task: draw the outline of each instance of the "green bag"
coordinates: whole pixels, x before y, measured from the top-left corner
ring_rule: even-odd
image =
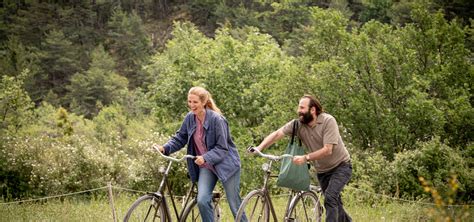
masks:
[[[298,191],[308,191],[310,187],[310,177],[308,168],[307,164],[297,165],[293,163],[291,158],[283,158],[282,161],[278,178],[277,182],[277,186],[289,188]],[[301,144],[301,140],[298,139],[299,143],[298,144],[294,142],[294,139],[298,125],[299,120],[295,120],[293,124],[293,128],[291,141],[288,145],[285,153],[292,155],[304,155],[305,153],[303,146]]]

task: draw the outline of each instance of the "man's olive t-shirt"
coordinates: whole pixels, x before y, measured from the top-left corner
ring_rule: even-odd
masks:
[[[327,172],[336,167],[342,162],[346,162],[350,160],[350,156],[344,144],[340,135],[337,123],[334,117],[326,113],[321,113],[316,120],[317,123],[313,128],[306,124],[299,123],[299,127],[297,135],[301,140],[306,148],[307,152],[314,152],[324,147],[324,144],[333,144],[332,154],[319,160],[311,161],[319,173]],[[293,120],[284,125],[282,128],[285,135],[290,135],[291,137],[293,126]]]

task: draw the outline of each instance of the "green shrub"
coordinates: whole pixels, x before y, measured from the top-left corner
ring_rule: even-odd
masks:
[[[394,176],[394,169],[390,162],[383,156],[381,151],[373,152],[368,151],[359,152],[351,153],[352,162],[353,168],[353,174],[351,180],[351,185],[363,190],[379,194],[386,194],[388,195],[397,193],[396,185],[395,187],[396,182]]]
[[[156,189],[158,182],[158,168],[167,164],[150,148],[153,143],[163,144],[166,140],[165,136],[155,130],[156,126],[152,118],[144,116],[140,119],[131,119],[124,116],[121,106],[105,107],[93,121],[75,115],[62,108],[57,108],[45,103],[35,110],[35,118],[28,127],[22,128],[16,135],[2,138],[1,149],[2,168],[0,172],[2,193],[3,199],[12,199],[52,195],[96,188],[104,186],[109,182],[122,187],[150,191]],[[187,182],[185,164],[173,168],[175,176],[170,179],[179,189]]]
[[[455,198],[462,199],[470,198],[469,196],[473,191],[470,184],[472,184],[472,169],[467,164],[460,151],[450,147],[441,142],[437,137],[428,142],[420,143],[418,149],[403,152],[396,155],[393,164],[395,172],[395,177],[402,196],[408,197],[409,196],[418,197],[425,196],[423,189],[418,180],[420,176],[432,182],[433,186],[438,188],[442,192],[446,191],[448,188],[444,180],[454,173],[459,176],[459,195]],[[469,195],[463,195],[467,193]]]

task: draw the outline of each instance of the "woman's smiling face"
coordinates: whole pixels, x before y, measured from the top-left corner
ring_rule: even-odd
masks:
[[[189,94],[188,97],[188,106],[192,112],[196,115],[200,114],[201,113],[205,112],[205,107],[204,109],[205,104],[200,100],[199,96],[193,94]]]

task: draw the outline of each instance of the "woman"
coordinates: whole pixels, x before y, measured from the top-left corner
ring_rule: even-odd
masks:
[[[188,93],[188,104],[190,111],[186,116],[180,128],[174,136],[164,146],[158,146],[161,152],[168,155],[177,151],[187,145],[187,153],[198,157],[194,160],[188,159],[188,170],[192,181],[198,183],[198,192],[197,201],[200,213],[203,221],[213,221],[212,196],[212,192],[218,180],[222,182],[230,208],[235,218],[241,202],[240,194],[240,158],[235,145],[232,141],[227,121],[222,115],[207,90],[201,87],[192,87]]]

